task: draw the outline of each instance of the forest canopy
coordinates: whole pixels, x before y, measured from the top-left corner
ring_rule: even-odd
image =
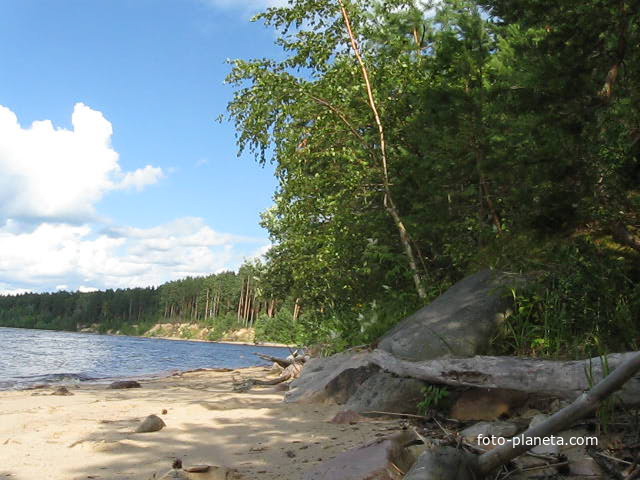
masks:
[[[533,274],[536,279],[525,292],[513,292],[519,306],[501,348],[527,353],[556,354],[573,349],[637,348],[640,295],[638,287],[640,148],[640,2],[634,1],[440,1],[291,0],[288,7],[270,9],[254,18],[277,31],[283,58],[236,60],[228,80],[237,92],[227,111],[237,127],[239,149],[251,151],[259,163],[274,162],[279,183],[274,207],[262,216],[275,245],[268,254],[267,279],[303,302],[307,334],[351,344],[373,341],[383,330],[466,274],[488,267]]]

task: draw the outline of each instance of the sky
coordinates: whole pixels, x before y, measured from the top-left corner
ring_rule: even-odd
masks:
[[[0,0],[0,294],[65,290],[71,291],[158,285],[174,279],[236,269],[245,259],[257,256],[269,249],[268,233],[259,226],[259,213],[270,207],[276,184],[272,166],[260,167],[248,154],[238,158],[233,124],[216,122],[234,92],[223,80],[230,71],[226,59],[277,56],[273,31],[249,20],[253,14],[282,0]]]

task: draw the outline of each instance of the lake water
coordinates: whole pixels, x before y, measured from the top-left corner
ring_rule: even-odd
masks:
[[[155,377],[168,375],[174,372],[194,369],[219,367],[236,368],[268,364],[252,353],[257,352],[278,356],[287,356],[290,352],[287,348],[200,342],[119,336],[114,336],[53,331],[7,328],[0,327],[0,390],[24,388],[38,383],[65,384],[81,382],[107,382],[114,379]]]

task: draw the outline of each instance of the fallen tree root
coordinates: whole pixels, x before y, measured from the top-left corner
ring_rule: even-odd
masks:
[[[612,370],[639,353],[635,352],[608,355],[605,360],[599,357],[585,360],[571,361],[557,361],[512,357],[477,356],[468,358],[447,358],[418,362],[412,362],[401,360],[382,350],[376,350],[370,354],[369,361],[383,369],[399,376],[417,378],[431,383],[482,388],[501,388],[571,400],[577,398],[594,383],[603,378],[608,370]],[[624,387],[619,394],[620,400],[627,406],[640,405],[640,378],[634,377]]]
[[[267,380],[253,379],[249,379],[253,385],[260,385],[264,386],[269,385],[276,385],[292,379],[297,378],[300,374],[302,370],[302,365],[295,363],[290,365],[283,370],[282,375],[274,379]]]

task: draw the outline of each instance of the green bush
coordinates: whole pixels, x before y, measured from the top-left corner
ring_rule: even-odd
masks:
[[[605,250],[587,239],[557,248],[550,259],[548,271],[539,275],[522,290],[512,290],[515,306],[514,313],[505,322],[503,331],[493,342],[495,353],[558,357],[581,357],[598,355],[602,349],[609,351],[637,350],[640,340],[640,292],[637,268],[628,268],[629,262],[614,250]]]

